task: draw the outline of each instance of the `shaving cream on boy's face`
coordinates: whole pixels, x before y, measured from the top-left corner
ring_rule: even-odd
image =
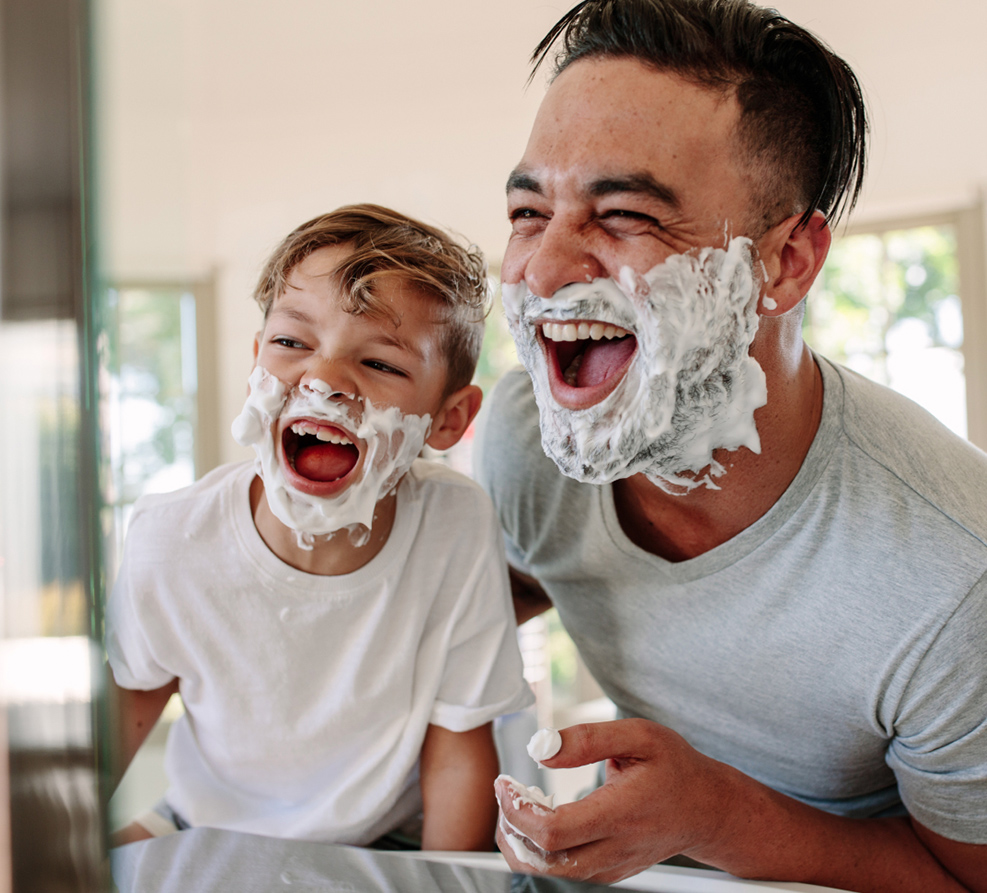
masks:
[[[267,501],[275,517],[297,533],[299,547],[311,549],[316,536],[327,536],[346,528],[359,540],[369,534],[377,501],[390,494],[421,452],[430,429],[431,417],[405,414],[395,407],[377,408],[367,399],[334,392],[324,382],[317,380],[291,388],[257,365],[249,377],[249,393],[242,411],[232,425],[233,438],[242,445],[254,447]]]
[[[532,380],[539,410],[543,449],[565,475],[586,483],[609,483],[641,472],[668,492],[686,492],[699,485],[716,488],[712,478],[725,472],[712,456],[714,449],[761,451],[753,414],[767,399],[764,372],[748,352],[758,327],[757,304],[761,284],[754,272],[751,240],[737,236],[724,249],[706,248],[694,253],[674,255],[642,275],[623,267],[619,283],[610,278],[566,285],[550,298],[535,297],[522,282],[503,285],[504,306],[519,355]],[[694,476],[708,468],[701,479]]]

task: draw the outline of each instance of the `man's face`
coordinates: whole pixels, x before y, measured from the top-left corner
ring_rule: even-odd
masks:
[[[735,136],[739,115],[737,101],[627,58],[577,61],[554,81],[539,111],[526,151],[508,183],[508,210],[513,229],[503,263],[505,306],[522,359],[533,377],[542,417],[543,443],[565,474],[600,483],[640,472],[689,487],[677,473],[716,466],[710,453],[717,448],[759,447],[751,413],[765,400],[763,372],[747,354],[756,332],[761,278],[751,242],[741,237],[752,217],[751,191]]]

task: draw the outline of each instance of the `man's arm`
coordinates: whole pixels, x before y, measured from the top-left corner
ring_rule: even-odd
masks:
[[[499,772],[499,763],[493,737],[492,724],[488,723],[470,731],[454,732],[437,725],[429,725],[421,752],[420,779],[424,810],[422,850],[491,851],[494,847],[494,832],[497,815],[497,805],[492,793],[493,783]]]
[[[519,625],[548,610],[552,607],[552,602],[536,579],[517,570],[513,567],[509,567],[510,580],[516,618]]]
[[[562,731],[563,749],[544,764],[557,769],[607,760],[606,784],[582,800],[547,813],[522,804],[517,810],[503,781],[497,784],[498,801],[507,823],[538,846],[551,874],[611,884],[678,853],[741,877],[817,884],[866,893],[894,890],[898,893],[987,892],[987,847],[945,840],[907,818],[850,819],[828,814],[768,788],[727,765],[703,756],[672,730],[648,721],[634,719],[576,726]],[[497,840],[511,866],[522,871],[531,867],[516,859],[500,825]]]

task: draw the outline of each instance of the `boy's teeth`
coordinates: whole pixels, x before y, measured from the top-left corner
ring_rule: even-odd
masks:
[[[571,342],[579,340],[597,340],[620,338],[630,335],[630,331],[614,325],[597,322],[562,323],[551,322],[543,324],[542,329],[543,336],[549,340],[556,342]]]
[[[291,430],[298,435],[311,435],[316,437],[319,441],[343,445],[352,445],[352,441],[349,438],[333,429],[330,429],[301,422],[298,422],[291,425]]]

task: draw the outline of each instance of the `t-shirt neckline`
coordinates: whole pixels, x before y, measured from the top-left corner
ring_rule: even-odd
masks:
[[[419,501],[414,497],[417,489],[412,484],[413,469],[408,472],[398,485],[398,497],[394,523],[383,548],[366,565],[348,574],[336,575],[323,575],[311,574],[293,567],[278,557],[263,540],[255,526],[250,505],[250,485],[257,472],[255,463],[247,462],[238,474],[232,489],[232,515],[238,541],[244,557],[266,581],[268,585],[288,588],[296,594],[318,594],[321,598],[329,594],[344,596],[366,585],[369,581],[379,579],[407,549],[408,542],[414,535],[417,528],[415,507]]]
[[[726,542],[694,558],[676,562],[653,555],[632,542],[623,531],[617,515],[612,484],[597,487],[599,507],[607,531],[615,547],[633,559],[646,561],[665,577],[678,582],[686,582],[708,576],[736,563],[759,547],[786,524],[804,502],[822,475],[831,458],[840,432],[844,395],[842,382],[838,373],[828,361],[813,353],[813,358],[820,370],[823,387],[823,407],[818,429],[798,473],[772,508],[751,525]]]

